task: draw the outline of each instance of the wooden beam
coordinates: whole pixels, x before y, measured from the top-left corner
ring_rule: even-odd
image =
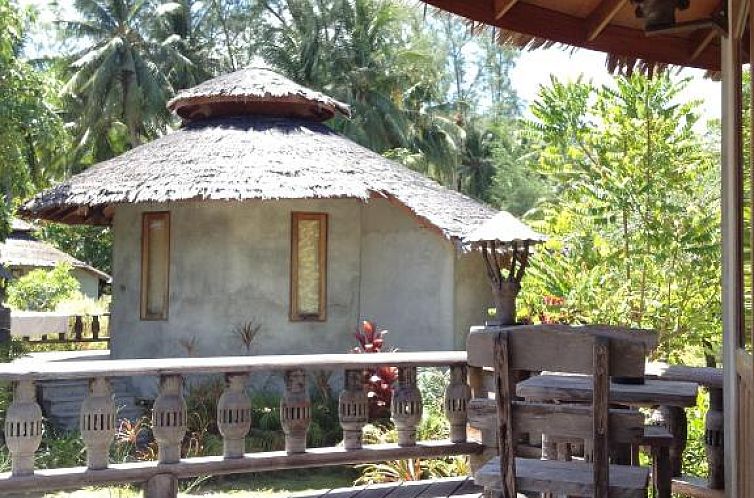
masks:
[[[628,0],[602,0],[594,10],[590,13],[586,19],[587,33],[587,40],[592,41],[598,37],[622,8],[628,4]]]
[[[691,39],[692,45],[692,53],[690,57],[691,60],[698,58],[715,38],[719,33],[715,30],[698,30]]]
[[[495,20],[499,20],[516,4],[518,0],[493,0],[494,12],[495,12],[494,17]]]

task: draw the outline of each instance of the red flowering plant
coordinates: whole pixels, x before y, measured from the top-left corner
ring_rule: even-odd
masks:
[[[543,296],[543,309],[539,314],[540,322],[544,324],[553,324],[566,323],[567,321],[564,309],[563,308],[565,304],[565,299],[561,297],[550,295]]]
[[[367,387],[369,400],[369,420],[387,419],[390,415],[390,406],[392,394],[392,387],[398,376],[398,367],[381,366],[371,369],[364,370],[364,383]],[[363,354],[380,353],[385,345],[384,336],[389,332],[385,330],[378,330],[374,323],[365,320],[354,334],[359,345],[352,349],[353,353]]]

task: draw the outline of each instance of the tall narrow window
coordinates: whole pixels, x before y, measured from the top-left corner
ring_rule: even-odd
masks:
[[[141,302],[141,320],[167,320],[168,316],[169,276],[170,252],[170,218],[168,212],[151,212],[143,214],[142,225],[142,259]]]
[[[310,320],[317,321],[324,321],[326,317],[326,282],[327,248],[327,215],[323,213],[313,213],[293,212],[292,216],[291,237],[291,300],[290,319],[296,321]]]

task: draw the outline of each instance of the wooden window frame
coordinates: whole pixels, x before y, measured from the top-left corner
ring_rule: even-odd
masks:
[[[141,271],[140,294],[140,318],[144,321],[168,321],[169,311],[170,279],[171,253],[171,220],[169,211],[153,211],[142,213],[141,242]],[[149,265],[148,260],[149,239],[148,234],[148,225],[150,221],[157,218],[161,218],[165,220],[167,233],[167,269],[165,279],[164,309],[158,314],[149,314],[147,310],[148,287],[147,285]]]
[[[327,295],[328,251],[328,214],[320,212],[291,212],[291,238],[290,283],[290,306],[289,317],[290,321],[316,321],[321,322],[326,321]],[[300,220],[316,220],[320,222],[318,261],[320,271],[319,280],[319,309],[317,314],[303,314],[298,312],[298,285],[299,281],[298,260],[298,244],[299,224]]]

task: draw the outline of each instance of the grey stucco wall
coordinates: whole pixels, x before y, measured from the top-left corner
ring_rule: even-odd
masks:
[[[113,358],[186,357],[186,342],[195,341],[194,356],[246,355],[242,343],[231,333],[234,327],[253,318],[264,327],[254,346],[252,354],[305,354],[349,351],[354,345],[353,333],[361,319],[370,319],[389,331],[388,344],[405,351],[463,349],[466,345],[459,338],[477,318],[488,297],[473,280],[484,276],[472,258],[457,256],[455,246],[432,229],[422,226],[409,212],[383,199],[373,199],[365,203],[349,199],[320,200],[225,202],[125,205],[116,207],[113,229],[114,236],[111,332]],[[292,210],[329,213],[328,249],[327,320],[323,322],[289,322],[290,218]],[[144,321],[140,320],[141,238],[142,212],[168,210],[171,214],[171,250],[169,316],[167,321]],[[144,395],[154,394],[153,383],[142,379],[135,384]]]
[[[291,354],[346,351],[352,344],[351,333],[358,316],[361,203],[353,200],[323,200],[232,203],[186,203],[167,205],[124,206],[117,208],[114,224],[112,343],[113,357],[127,358],[186,356],[185,341],[196,340],[195,356],[245,354],[242,344],[231,332],[235,326],[252,319],[262,324],[263,328],[254,348],[256,354]],[[292,211],[328,212],[329,217],[327,321],[323,322],[289,322],[290,215]],[[141,321],[139,311],[141,212],[168,209],[171,213],[171,251],[169,317],[167,321]]]
[[[454,350],[453,330],[454,326],[453,316],[454,245],[442,237],[433,229],[420,226],[414,218],[403,209],[383,199],[371,200],[362,212],[361,316],[366,319],[374,320],[379,327],[390,331],[387,340],[389,345],[406,351],[429,350]]]
[[[91,273],[80,268],[73,268],[71,271],[71,275],[79,282],[79,289],[81,293],[90,298],[95,300],[99,298],[99,278]]]
[[[461,350],[466,348],[466,340],[471,325],[481,325],[490,318],[487,313],[488,309],[493,307],[493,298],[483,261],[480,254],[476,252],[459,253],[455,262],[455,311],[454,315],[455,323],[455,332],[454,337],[455,349]]]

